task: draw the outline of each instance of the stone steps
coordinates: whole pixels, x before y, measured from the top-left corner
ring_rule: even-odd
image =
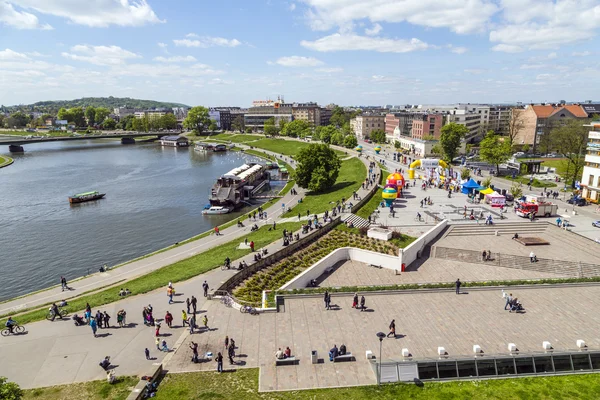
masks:
[[[370,225],[369,221],[357,215],[353,214],[347,214],[342,216],[342,220],[344,223],[351,222],[355,228],[361,228],[370,226]]]
[[[545,232],[548,227],[548,223],[496,223],[493,225],[486,225],[482,222],[478,225],[471,224],[467,225],[459,224],[461,225],[452,225],[446,235],[447,236],[457,236],[480,235],[495,235],[497,231],[500,234],[511,234],[518,233],[519,235],[536,234]]]

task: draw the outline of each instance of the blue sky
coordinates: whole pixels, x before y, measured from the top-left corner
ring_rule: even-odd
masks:
[[[90,96],[130,97],[180,102],[191,105],[216,105],[249,106],[252,100],[285,96],[286,101],[316,101],[324,105],[332,102],[343,105],[422,104],[465,102],[516,102],[600,99],[600,46],[596,45],[600,22],[600,0],[224,0],[217,2],[202,0],[0,0],[0,103],[5,105]]]

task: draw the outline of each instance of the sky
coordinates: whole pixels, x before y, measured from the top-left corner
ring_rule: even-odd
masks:
[[[597,39],[600,28],[600,0],[174,0],[0,0],[0,104],[8,105],[85,97],[114,96],[178,102],[189,105],[250,107],[252,100],[273,99],[282,94],[287,102],[315,101],[321,104],[359,105],[414,104],[546,102],[600,100],[600,46]]]

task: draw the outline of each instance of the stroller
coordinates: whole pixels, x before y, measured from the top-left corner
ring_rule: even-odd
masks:
[[[74,321],[75,326],[78,326],[85,325],[85,321],[82,317],[75,314],[72,318]]]
[[[510,308],[509,312],[521,312],[525,311],[524,307],[523,306],[519,300],[515,298],[510,304]]]

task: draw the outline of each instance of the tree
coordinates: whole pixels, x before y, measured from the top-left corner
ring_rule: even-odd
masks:
[[[440,145],[442,148],[445,160],[450,162],[457,156],[461,141],[470,130],[465,126],[452,122],[441,128]]]
[[[96,121],[96,110],[94,107],[90,106],[85,108],[85,117],[87,118],[88,126],[94,126]]]
[[[95,109],[95,122],[98,124],[102,124],[106,118],[107,118],[110,113],[110,109],[103,107],[99,107]]]
[[[12,118],[12,125],[19,127],[24,127],[29,123],[31,119],[30,116],[22,112],[18,111],[10,115],[11,120]]]
[[[487,176],[481,183],[481,186],[484,187],[490,187],[492,183],[492,178],[491,176]]]
[[[343,124],[341,128],[341,132],[343,136],[351,135],[355,135],[355,133],[348,122],[347,122]]]
[[[273,136],[277,135],[278,131],[277,127],[275,125],[275,118],[271,117],[264,122],[264,131],[265,135],[269,136]]]
[[[247,127],[245,127],[245,132],[248,133],[252,133],[253,131],[253,127],[249,126]]]
[[[521,198],[523,195],[522,185],[521,183],[513,182],[509,190],[512,196],[516,199]]]
[[[443,150],[440,144],[438,143],[436,143],[431,149],[431,153],[436,155],[441,156],[443,155]]]
[[[116,127],[116,121],[112,118],[106,118],[102,124],[103,128],[103,129],[114,130]]]
[[[280,119],[279,122],[279,127],[278,131],[281,133],[285,127],[285,126],[289,123],[284,120],[285,119]]]
[[[132,130],[139,132],[146,131],[143,120],[140,118],[134,118],[132,121],[132,127],[131,125]]]
[[[480,143],[480,150],[479,154],[481,159],[496,166],[496,171],[499,175],[499,164],[505,163],[511,156],[511,146],[508,140],[503,140],[497,135],[493,131],[489,131]]]
[[[244,131],[244,120],[242,116],[241,115],[237,115],[239,116],[235,117],[232,123],[232,129],[235,131],[239,131],[240,133]]]
[[[133,130],[133,126],[132,125],[134,120],[136,119],[134,115],[128,115],[122,118],[121,117],[119,124],[121,125],[121,129],[128,130]]]
[[[73,122],[74,120],[73,114],[72,113],[69,109],[63,108],[62,108],[58,111],[57,118],[60,120],[65,120],[69,122]]]
[[[174,114],[170,113],[168,113],[159,118],[159,127],[163,129],[176,129],[177,127],[177,118]]]
[[[397,140],[396,141],[395,139],[394,144],[395,149],[401,149],[402,147],[401,142]]]
[[[588,129],[584,125],[586,122],[579,120],[569,119],[567,123],[558,127],[554,128],[551,134],[557,147],[559,153],[568,160],[568,176],[564,178],[571,181],[571,187],[575,188],[575,183],[580,177],[584,164],[584,160],[588,139]]]
[[[200,135],[206,128],[210,126],[209,112],[207,108],[201,106],[197,106],[190,109],[187,116],[183,122],[183,126],[187,129],[194,131],[195,134]]]
[[[358,145],[358,141],[355,135],[347,135],[344,139],[344,147],[349,148],[353,148],[357,146]]]
[[[346,112],[342,107],[336,106],[332,111],[332,115],[331,115],[329,123],[334,126],[340,128],[344,126],[344,124],[349,123],[350,119],[354,118],[359,112]]]
[[[280,134],[284,136],[295,137],[302,137],[309,136],[311,132],[311,125],[307,121],[301,120],[295,120],[283,125],[283,129],[281,129]]]
[[[332,134],[330,138],[330,144],[335,145],[339,145],[343,144],[344,140],[344,137],[340,130],[336,130],[335,133]]]
[[[529,144],[525,144],[522,148],[522,151],[525,153],[529,152],[530,148]]]
[[[301,187],[317,193],[333,187],[338,176],[341,162],[334,150],[325,144],[311,144],[301,150],[296,157],[297,167],[294,175],[297,184]]]
[[[82,107],[75,107],[68,110],[72,114],[73,122],[77,127],[83,127],[86,125],[85,120],[85,115],[83,110]]]
[[[509,143],[511,148],[518,143],[515,143],[515,139],[518,134],[525,126],[525,119],[524,114],[525,110],[522,109],[512,108],[510,117],[507,122],[505,130],[508,134]]]
[[[326,143],[330,143],[333,135],[338,132],[338,128],[337,130],[333,125],[329,125],[325,127],[320,131],[320,136],[319,138],[322,142]]]
[[[385,131],[381,130],[382,129],[378,129],[372,131],[369,136],[371,140],[375,143],[381,144],[386,143],[387,139],[386,136]]]
[[[13,382],[8,382],[7,377],[0,377],[0,399],[7,400],[18,400],[22,399],[23,395],[23,391],[20,389],[19,385]]]
[[[471,175],[471,170],[468,168],[462,168],[460,172],[460,175],[462,180],[466,180],[470,179]]]
[[[211,119],[209,124],[209,128],[208,129],[212,132],[216,131],[218,129],[218,125],[216,121],[212,119]]]

